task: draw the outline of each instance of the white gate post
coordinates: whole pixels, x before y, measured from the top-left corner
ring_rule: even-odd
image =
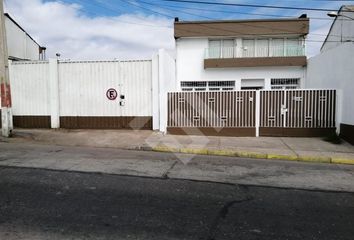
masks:
[[[159,55],[155,53],[152,57],[152,102],[153,130],[159,130],[160,128],[160,92],[159,73]]]
[[[287,101],[288,101],[287,96],[288,98],[287,93],[288,91],[287,90],[283,90],[284,92],[284,101],[281,106],[282,109],[281,109],[283,120],[283,127],[286,128],[287,126],[287,114],[288,110]]]
[[[51,123],[51,128],[60,128],[60,116],[59,111],[60,111],[59,90],[59,86],[58,65],[58,60],[56,59],[49,59],[49,93],[50,103]]]
[[[343,112],[342,105],[343,107],[342,98],[342,90],[338,89],[336,89],[336,110],[334,114],[335,114],[335,120],[336,132],[339,136],[340,132],[340,125],[342,121],[342,116]]]
[[[258,89],[256,92],[256,99],[255,116],[255,123],[256,133],[256,137],[259,137],[260,118],[260,92]]]

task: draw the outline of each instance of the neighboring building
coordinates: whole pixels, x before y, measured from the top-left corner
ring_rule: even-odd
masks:
[[[354,101],[354,48],[354,12],[345,12],[349,10],[354,10],[354,6],[342,6],[338,13],[338,17],[334,21],[326,39],[322,47],[320,55],[310,58],[308,62],[307,79],[305,86],[307,88],[329,88],[338,89],[339,94],[337,101],[337,127],[340,127],[340,134],[344,139],[353,144],[354,144],[354,113],[353,109]]]
[[[177,89],[184,91],[248,90],[253,89],[295,89],[304,86],[307,61],[305,53],[305,40],[309,30],[309,19],[303,14],[300,18],[284,19],[239,20],[217,21],[208,21],[180,22],[177,18],[174,25],[176,44],[176,69]]]
[[[352,6],[342,6],[339,10],[335,19],[332,24],[328,34],[321,48],[321,52],[323,52],[332,49],[341,45],[346,42],[353,42],[354,38],[354,5],[350,5]]]
[[[7,40],[8,51],[9,59],[14,61],[21,60],[45,60],[46,56],[45,55],[46,48],[41,46],[21,27],[9,14],[5,13],[5,24]]]

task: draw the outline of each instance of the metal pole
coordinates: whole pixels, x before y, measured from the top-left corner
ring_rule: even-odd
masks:
[[[1,107],[2,129],[2,137],[10,137],[12,133],[12,123],[11,96],[9,76],[8,61],[8,57],[7,42],[5,26],[5,21],[3,5],[3,0],[0,0],[0,81]]]

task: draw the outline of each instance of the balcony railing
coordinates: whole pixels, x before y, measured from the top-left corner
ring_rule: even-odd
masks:
[[[233,58],[244,58],[267,57],[286,57],[305,56],[305,46],[273,46],[271,47],[263,47],[249,48],[245,47],[239,48],[235,47],[213,48],[209,48],[205,49],[205,59],[210,59]]]

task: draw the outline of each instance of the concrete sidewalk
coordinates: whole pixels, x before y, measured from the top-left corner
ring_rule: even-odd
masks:
[[[204,181],[224,183],[291,188],[314,190],[343,191],[354,192],[354,165],[307,163],[284,161],[249,159],[231,157],[209,156],[185,154],[163,153],[148,151],[125,150],[110,148],[78,147],[49,145],[26,143],[0,143],[0,175],[2,170],[9,167],[32,168],[93,173],[99,173],[157,178],[164,179],[178,179]]]
[[[8,139],[2,139],[2,141],[13,142],[22,142],[46,144],[51,144],[63,146],[76,146],[99,147],[138,150],[149,150],[167,152],[227,156],[234,156],[250,158],[269,159],[275,159],[317,162],[354,164],[354,146],[344,142],[342,144],[336,145],[325,141],[320,138],[296,138],[274,137],[218,137],[165,135],[152,131],[134,130],[49,130],[27,129],[16,129],[14,132],[14,138]]]

